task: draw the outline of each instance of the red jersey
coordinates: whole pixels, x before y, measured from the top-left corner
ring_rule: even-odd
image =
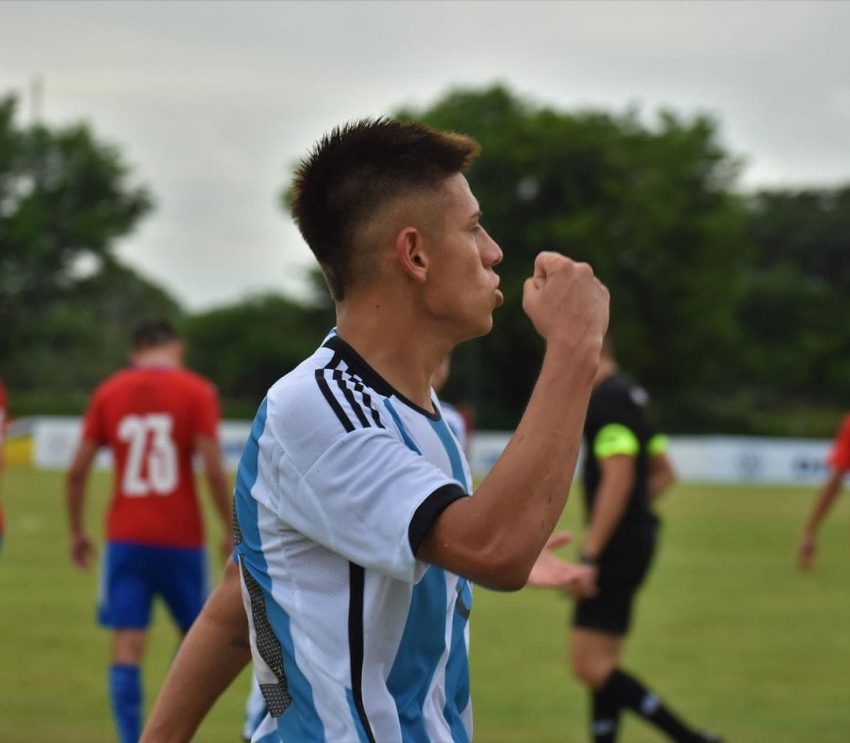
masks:
[[[2,450],[4,443],[4,439],[6,419],[6,413],[7,401],[5,388],[0,380],[0,464],[3,464],[2,457],[3,453]],[[2,506],[0,502],[0,535],[4,534],[4,529],[5,525],[4,520],[4,514]]]
[[[835,439],[827,460],[828,464],[837,470],[850,470],[850,415],[847,415],[843,420]]]
[[[203,523],[198,501],[193,470],[194,438],[199,435],[217,438],[219,408],[216,390],[208,380],[184,369],[158,366],[130,367],[113,375],[97,388],[85,416],[83,438],[111,448],[114,459],[113,497],[106,518],[107,539],[153,546],[184,547],[203,547]]]

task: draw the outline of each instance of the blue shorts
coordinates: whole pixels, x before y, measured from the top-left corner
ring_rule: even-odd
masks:
[[[115,629],[144,629],[149,626],[153,600],[156,595],[161,596],[181,631],[186,632],[200,612],[209,592],[206,558],[204,549],[186,548],[155,547],[122,542],[112,542],[107,544],[102,567],[100,596],[98,607],[98,620],[101,625]]]

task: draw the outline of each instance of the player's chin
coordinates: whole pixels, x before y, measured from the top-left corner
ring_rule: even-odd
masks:
[[[494,324],[492,310],[491,310],[476,324],[476,328],[472,332],[470,338],[483,336],[489,333],[492,329]]]

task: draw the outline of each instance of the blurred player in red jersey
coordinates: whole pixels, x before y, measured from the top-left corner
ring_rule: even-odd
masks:
[[[807,521],[798,548],[798,561],[801,569],[806,570],[812,566],[816,550],[816,535],[819,527],[840,492],[844,478],[850,468],[850,413],[843,420],[827,459],[827,463],[830,469],[830,474],[822,487]]]
[[[71,538],[71,559],[79,568],[88,569],[94,554],[93,544],[83,525],[86,480],[99,447],[110,446],[114,459],[113,496],[106,519],[107,543],[103,564],[98,612],[100,624],[115,630],[109,679],[111,703],[121,743],[137,742],[141,731],[142,697],[140,671],[153,597],[162,596],[182,634],[186,632],[202,608],[208,589],[203,527],[193,470],[193,455],[198,452],[203,462],[213,502],[226,530],[222,550],[228,555],[232,548],[230,487],[223,468],[218,441],[219,406],[216,390],[209,380],[181,368],[183,345],[174,328],[165,321],[144,323],[134,331],[130,367],[109,377],[95,391],[85,416],[81,442],[67,476],[67,501]]]
[[[0,479],[1,481],[5,463],[4,456],[4,438],[6,422],[6,417],[7,399],[5,387],[0,379]],[[0,549],[2,547],[5,531],[5,521],[2,501],[0,501]]]

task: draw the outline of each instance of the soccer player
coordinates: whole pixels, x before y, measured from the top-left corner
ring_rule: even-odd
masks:
[[[254,738],[288,741],[470,740],[471,722],[467,650],[472,581],[505,591],[521,589],[564,507],[580,443],[581,428],[608,318],[608,293],[588,267],[554,253],[540,253],[524,289],[523,308],[547,344],[541,371],[518,430],[490,474],[472,496],[468,466],[440,411],[429,380],[455,344],[490,331],[494,309],[503,302],[495,269],[503,253],[481,224],[481,210],[462,172],[479,149],[470,137],[380,118],[352,123],[327,134],[299,167],[293,190],[293,213],[303,236],[319,261],[336,304],[337,328],[314,354],[272,386],[259,408],[239,467],[235,496],[236,559],[182,646],[159,695],[143,741],[188,741],[208,708],[246,662],[245,637],[271,714]]]
[[[818,529],[840,492],[844,478],[850,468],[850,413],[843,420],[838,431],[827,460],[830,471],[828,477],[822,486],[806,524],[798,548],[798,562],[801,569],[806,570],[812,567],[816,551],[816,538]]]
[[[244,741],[250,741],[268,713],[268,708],[256,677],[252,675],[252,685],[246,705],[245,719],[242,736]],[[438,398],[434,401],[439,404],[439,412],[447,427],[455,437],[462,452],[467,453],[468,442],[466,428],[466,424],[462,415],[455,407]],[[448,379],[451,368],[450,354],[446,356],[435,371],[431,379],[431,385],[436,396],[441,391]]]
[[[1,379],[0,382],[0,485],[2,485],[2,477],[5,464],[4,453],[4,441],[6,421],[7,397],[6,391]],[[0,499],[0,550],[2,550],[3,541],[5,533],[5,516],[2,503]]]
[[[674,714],[649,688],[619,666],[631,619],[633,600],[648,571],[655,549],[658,520],[651,508],[652,502],[675,481],[675,473],[666,452],[666,437],[656,433],[647,416],[648,394],[618,370],[610,338],[606,338],[584,425],[585,460],[583,473],[586,510],[589,518],[581,552],[581,573],[566,568],[562,582],[577,599],[570,639],[573,670],[578,679],[586,685],[591,695],[592,735],[593,743],[612,743],[617,737],[621,711],[628,707],[678,743],[703,743],[720,739],[694,730]],[[548,545],[531,576],[530,585],[557,585],[557,581],[543,582],[537,574],[542,563],[558,565],[550,550],[563,542]]]
[[[114,458],[113,495],[106,521],[107,538],[98,611],[100,624],[113,629],[112,660],[109,670],[109,691],[120,743],[137,742],[141,731],[142,693],[140,670],[153,598],[158,595],[165,601],[181,633],[186,632],[200,611],[208,592],[203,527],[193,471],[193,454],[201,456],[215,509],[226,527],[223,549],[227,554],[232,546],[230,492],[218,445],[219,408],[217,394],[210,381],[181,367],[183,344],[172,326],[163,320],[141,324],[133,333],[131,365],[108,378],[96,389],[85,416],[81,441],[67,476],[67,504],[71,536],[71,559],[80,569],[90,567],[94,546],[84,527],[83,513],[87,477],[99,447],[109,446]]]

